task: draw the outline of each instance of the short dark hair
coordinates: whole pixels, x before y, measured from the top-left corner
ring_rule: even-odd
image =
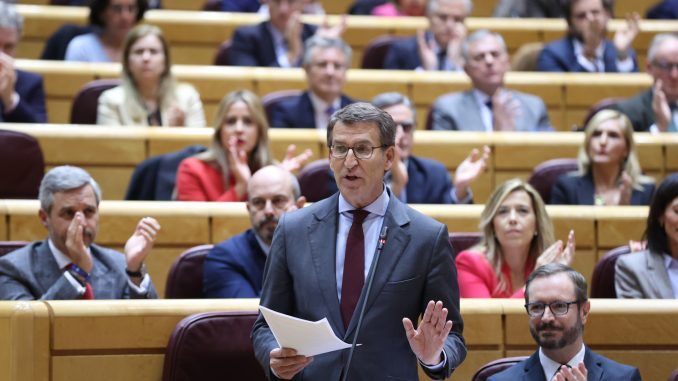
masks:
[[[103,28],[105,27],[105,23],[102,17],[103,13],[110,4],[110,0],[91,0],[89,6],[90,10],[89,19],[89,23]],[[146,11],[148,10],[148,4],[147,0],[136,0],[137,9],[136,22],[138,22],[142,20]]]
[[[659,254],[665,253],[675,255],[678,253],[670,253],[670,249],[667,236],[665,230],[660,221],[660,219],[664,213],[667,207],[678,195],[678,172],[667,177],[660,185],[657,189],[651,201],[644,238],[648,243],[648,249],[652,252]]]
[[[390,114],[376,107],[369,103],[361,102],[357,102],[346,106],[333,114],[330,119],[327,130],[327,143],[328,147],[332,147],[332,135],[334,126],[337,122],[341,122],[347,125],[351,125],[359,123],[371,123],[376,124],[379,129],[380,139],[380,144],[388,146],[395,145],[396,126]]]
[[[539,267],[530,274],[526,283],[524,292],[525,304],[530,303],[529,298],[529,289],[530,285],[535,279],[547,277],[559,274],[560,273],[565,273],[571,280],[575,289],[575,295],[576,301],[580,304],[588,300],[587,293],[587,282],[583,275],[569,266],[558,263],[550,263]]]
[[[563,13],[563,15],[568,23],[568,27],[572,25],[572,16],[571,12],[574,4],[582,0],[560,0],[561,6]],[[614,13],[614,0],[601,0],[604,10],[607,11],[611,18],[613,17]]]

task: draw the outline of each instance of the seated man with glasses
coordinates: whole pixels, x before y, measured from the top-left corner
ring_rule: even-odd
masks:
[[[525,288],[525,307],[529,317],[530,332],[539,348],[531,357],[489,378],[488,381],[511,381],[515,380],[532,381],[584,381],[588,380],[611,381],[630,381],[641,380],[640,374],[637,368],[617,363],[594,352],[583,343],[583,329],[589,317],[590,303],[587,297],[587,284],[583,275],[568,266],[556,263],[551,263],[538,268],[529,276]]]
[[[283,213],[303,207],[306,199],[301,196],[298,182],[294,175],[278,166],[267,166],[260,169],[251,177],[247,187],[248,200],[246,204],[250,216],[251,228],[214,246],[207,256],[204,264],[203,289],[205,298],[255,298],[260,296],[262,287],[264,266],[269,252],[274,232]]]
[[[635,131],[666,132],[678,132],[678,34],[665,33],[656,35],[653,39],[648,50],[646,71],[653,77],[653,87],[632,97],[609,107],[624,113],[631,121]]]

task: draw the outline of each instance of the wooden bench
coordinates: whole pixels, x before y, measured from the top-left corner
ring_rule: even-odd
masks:
[[[100,381],[128,379],[143,381],[160,380],[165,349],[172,330],[181,319],[192,314],[210,311],[257,310],[258,299],[207,300],[48,301],[44,302],[0,302],[0,366],[1,379],[28,381],[88,381],[94,373]],[[591,313],[584,332],[584,342],[594,350],[615,360],[639,367],[645,380],[663,380],[675,366],[678,356],[678,329],[674,323],[678,316],[678,300],[608,300],[592,300]],[[531,354],[536,347],[528,331],[527,316],[520,300],[496,299],[461,299],[461,310],[464,321],[464,334],[469,352],[466,361],[456,370],[451,379],[469,380],[478,367],[494,359],[507,356]]]
[[[201,12],[181,10],[151,10],[146,13],[145,22],[162,27],[172,47],[172,62],[183,64],[212,64],[219,45],[224,41],[231,38],[236,27],[258,23],[263,19],[261,15],[246,13]],[[87,23],[88,7],[67,7],[32,5],[18,5],[18,11],[26,18],[22,40],[18,47],[17,57],[26,58],[38,58],[48,37],[63,24],[67,23],[83,25]],[[526,42],[546,42],[560,38],[565,34],[566,22],[561,19],[517,19],[469,18],[467,24],[470,31],[481,29],[491,29],[500,33],[505,37],[509,50],[513,52]],[[348,28],[343,37],[354,49],[353,66],[358,67],[361,60],[363,51],[369,41],[381,35],[411,36],[415,35],[416,30],[426,28],[429,22],[423,17],[390,18],[367,16],[349,16],[347,20]],[[638,53],[641,65],[644,65],[648,42],[655,33],[675,31],[675,21],[642,20],[640,35],[634,41],[634,47]],[[324,16],[305,15],[304,21],[318,25],[324,21]],[[624,20],[612,20],[609,25],[610,35],[625,24]],[[330,23],[337,24],[340,16],[329,16]]]
[[[67,164],[83,166],[100,182],[106,199],[110,200],[123,198],[135,166],[148,157],[175,151],[192,144],[209,145],[213,132],[213,128],[138,128],[56,125],[0,124],[0,128],[24,132],[36,137],[41,145],[47,167]],[[535,166],[544,161],[555,158],[576,157],[583,138],[583,133],[504,133],[415,131],[414,155],[436,159],[444,164],[452,176],[458,164],[467,156],[471,149],[487,145],[493,150],[487,171],[472,185],[476,203],[485,203],[495,186],[510,178],[517,177],[527,179]],[[644,171],[659,181],[667,174],[678,170],[678,137],[674,134],[653,135],[638,132],[635,136],[641,165]],[[269,142],[274,158],[282,159],[288,144],[296,144],[298,150],[310,148],[314,154],[311,160],[327,157],[325,132],[321,130],[297,129],[271,129]]]
[[[540,96],[546,104],[551,121],[556,130],[570,131],[573,125],[581,124],[591,106],[602,99],[612,97],[629,97],[652,86],[651,76],[642,73],[630,74],[544,73],[510,72],[506,77],[506,87]],[[219,102],[224,95],[231,91],[239,89],[249,89],[262,96],[274,91],[290,89],[304,89],[308,86],[302,69],[287,69],[174,65],[173,70],[178,80],[193,84],[201,95],[207,120],[211,123]],[[472,87],[468,78],[464,73],[450,73],[353,69],[349,71],[344,92],[358,100],[369,100],[381,92],[396,91],[407,95],[416,104],[418,128],[424,129],[428,112],[436,98],[446,93],[466,90]],[[94,64],[31,60],[17,60],[17,67],[44,76],[49,123],[69,123],[71,104],[76,93],[87,83],[95,79],[106,78],[120,78],[120,64]]]
[[[166,278],[172,263],[183,251],[191,247],[207,243],[218,243],[250,228],[249,216],[244,203],[110,201],[105,199],[100,206],[101,217],[96,243],[121,251],[139,219],[148,216],[154,216],[162,226],[152,253],[147,260],[148,269],[160,296],[164,295]],[[608,249],[627,244],[629,240],[640,240],[644,229],[648,207],[547,206],[558,239],[566,240],[569,230],[575,229],[577,251],[573,265],[589,279],[598,260]],[[0,230],[0,240],[18,240],[29,241],[46,239],[47,232],[37,217],[39,206],[38,200],[0,200],[0,219],[7,222],[6,229]],[[445,224],[450,232],[477,232],[482,205],[413,205],[416,209]]]

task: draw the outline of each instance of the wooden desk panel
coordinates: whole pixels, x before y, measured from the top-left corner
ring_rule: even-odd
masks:
[[[598,247],[601,249],[611,249],[615,247],[627,244],[629,240],[635,240],[640,241],[643,233],[646,227],[646,222],[649,208],[640,206],[627,206],[614,208],[602,207],[593,207],[597,222],[597,235]]]
[[[4,380],[41,381],[48,380],[50,372],[49,361],[49,312],[44,303],[32,301],[0,301],[0,379]]]
[[[164,351],[157,354],[101,355],[65,355],[52,357],[52,374],[51,381],[92,381],[92,375],[96,375],[96,381],[138,380],[142,381],[161,380],[163,371]]]

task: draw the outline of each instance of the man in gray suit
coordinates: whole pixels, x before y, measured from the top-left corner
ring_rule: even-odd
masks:
[[[49,234],[47,240],[34,242],[0,258],[0,300],[107,299],[156,298],[157,294],[143,264],[152,247],[160,226],[156,220],[150,217],[143,218],[125,245],[124,254],[93,244],[98,228],[99,215],[98,210],[101,193],[98,185],[87,172],[77,167],[61,166],[50,170],[42,180],[39,192],[40,206],[39,217]]]
[[[350,369],[345,369],[349,350],[331,352],[313,357],[298,356],[294,348],[280,348],[262,315],[255,323],[252,336],[256,356],[271,379],[292,379],[338,381],[346,371],[350,380],[417,379],[417,363],[421,364],[427,374],[436,379],[447,377],[465,358],[466,350],[462,334],[463,324],[459,310],[459,295],[455,268],[446,227],[400,202],[383,183],[384,174],[393,166],[396,126],[389,114],[366,103],[356,103],[345,107],[332,116],[327,132],[331,166],[340,192],[303,209],[285,214],[279,222],[265,268],[261,305],[282,313],[313,321],[327,318],[335,334],[350,343],[356,333],[362,302],[367,298],[362,325]],[[382,255],[377,257],[375,251],[383,226],[387,229]],[[374,271],[374,280],[369,295],[365,295],[370,271]],[[412,325],[423,312],[423,317],[416,330]]]
[[[504,88],[504,77],[510,66],[508,52],[504,41],[500,34],[485,30],[479,30],[470,35],[462,44],[462,54],[464,61],[464,70],[470,78],[473,85],[471,90],[443,95],[436,100],[432,108],[433,130],[485,131],[541,131],[552,130],[544,102],[536,96]]]

